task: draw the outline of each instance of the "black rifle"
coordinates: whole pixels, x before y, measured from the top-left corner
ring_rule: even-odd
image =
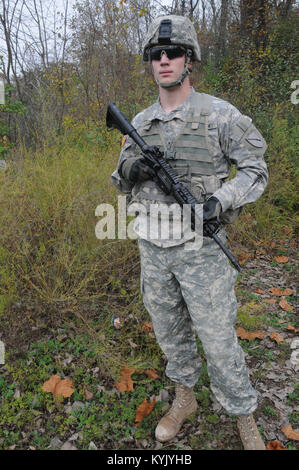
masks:
[[[155,146],[148,146],[132,125],[118,108],[115,103],[110,103],[107,110],[106,123],[109,128],[116,128],[125,135],[129,135],[140,148],[147,163],[155,172],[154,182],[167,194],[173,196],[180,206],[187,204],[191,210],[191,229],[195,230],[195,208],[199,203],[187,187],[182,184],[174,170],[171,168],[163,157],[163,153]],[[219,246],[237,270],[241,272],[241,267],[238,262],[223,243],[217,235],[221,225],[218,221],[211,220],[203,222],[203,234],[213,239]]]

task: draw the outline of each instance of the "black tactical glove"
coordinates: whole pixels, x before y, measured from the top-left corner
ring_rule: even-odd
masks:
[[[204,221],[212,219],[219,219],[219,215],[221,214],[222,210],[221,204],[218,200],[217,198],[212,196],[211,198],[210,198],[204,203],[203,208],[203,221]]]
[[[121,167],[121,173],[123,177],[133,183],[142,182],[152,178],[155,174],[154,170],[148,166],[145,159],[141,157],[132,158],[132,157],[124,161]]]

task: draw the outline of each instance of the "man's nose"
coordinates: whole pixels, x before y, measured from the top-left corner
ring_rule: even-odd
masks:
[[[160,60],[160,63],[168,63],[169,61],[169,60],[165,52],[162,52]]]

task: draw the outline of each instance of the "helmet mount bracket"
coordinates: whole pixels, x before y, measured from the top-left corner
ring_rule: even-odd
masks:
[[[158,43],[161,44],[171,44],[172,26],[172,21],[169,19],[165,19],[161,21],[161,23],[159,29]]]

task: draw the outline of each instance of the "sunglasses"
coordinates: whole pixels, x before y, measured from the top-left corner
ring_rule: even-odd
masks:
[[[172,45],[168,46],[163,46],[155,47],[151,48],[149,52],[151,61],[153,60],[160,61],[163,53],[165,53],[167,56],[169,60],[184,56],[186,53],[186,49],[180,46]]]

